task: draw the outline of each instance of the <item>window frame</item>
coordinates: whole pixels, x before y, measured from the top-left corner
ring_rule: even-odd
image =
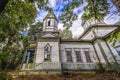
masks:
[[[73,62],[72,53],[72,48],[65,48],[66,56],[66,57],[67,60],[65,61],[69,62]],[[69,51],[70,51],[70,53],[66,53]],[[70,57],[67,55],[70,54]],[[71,59],[68,59],[69,58]]]
[[[26,52],[24,56],[24,60],[23,63],[27,63],[28,52],[30,52],[29,57],[28,63],[34,63],[35,51],[34,49],[30,49],[26,50]]]
[[[76,62],[83,63],[83,60],[81,52],[81,48],[74,48],[74,52],[76,56]],[[79,53],[76,53],[76,51],[79,51]],[[79,57],[76,55],[79,54]]]
[[[46,62],[50,62],[51,61],[51,57],[52,45],[51,47],[49,43],[47,43],[44,48],[44,61]],[[49,59],[48,60],[46,59],[45,58],[46,53],[45,50],[46,47],[49,47],[50,48],[49,55]]]
[[[85,55],[86,61],[88,63],[92,63],[92,60],[90,54],[90,49],[88,48],[83,48],[83,51]]]

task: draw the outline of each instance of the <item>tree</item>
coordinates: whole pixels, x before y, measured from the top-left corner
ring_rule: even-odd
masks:
[[[8,2],[8,0],[1,0],[0,5],[0,14],[4,9],[5,7]]]
[[[59,33],[60,31],[60,37],[63,39],[70,39],[68,40],[72,39],[72,32],[70,30],[66,29],[65,28],[62,32],[60,29]]]
[[[5,7],[5,8],[0,14],[0,38],[1,36],[0,41],[0,64],[2,71],[7,67],[8,67],[10,63],[16,62],[15,64],[20,60],[22,60],[18,58],[21,58],[21,54],[23,53],[25,48],[28,44],[27,45],[28,38],[21,34],[22,30],[23,30],[28,27],[27,26],[27,25],[33,23],[36,16],[36,9],[34,5],[30,2],[26,0],[22,1],[23,0],[9,0],[9,1]]]
[[[87,6],[84,7],[84,14],[82,16],[82,25],[84,25],[86,21],[90,20],[92,18],[96,19],[100,21],[101,20],[103,20],[104,16],[106,16],[109,12],[108,7],[109,9],[109,3],[108,5],[107,0],[96,0],[98,1],[92,0],[87,0],[88,2]]]
[[[97,19],[99,21],[103,20],[103,19],[109,12],[110,6],[108,2],[106,1],[108,0],[86,0],[84,1],[87,1],[88,4],[84,7],[84,12],[82,16],[82,25],[84,25],[86,21],[90,20],[92,18]],[[83,4],[83,2],[84,0],[74,0],[70,3],[66,5],[68,6],[65,8],[65,10],[61,16],[61,20],[62,20],[66,28],[67,27],[69,29],[71,27],[72,23],[76,18],[77,20],[77,16],[74,15],[73,10],[74,8],[79,6],[79,5]],[[113,2],[117,7],[119,11],[119,7],[120,8],[118,3],[120,2],[119,0],[110,0],[113,1]],[[111,40],[112,39],[117,39],[113,41],[120,40],[118,35],[120,35],[118,32],[115,38],[115,36],[112,36]],[[76,2],[77,4],[72,5],[72,3],[73,3]]]
[[[117,31],[118,32],[113,32],[108,41],[111,43],[112,43],[113,47],[118,40],[120,43],[120,33],[119,29],[120,31],[120,27]],[[115,24],[120,25],[120,21]]]
[[[77,19],[77,14],[74,13],[73,10],[80,5],[83,1],[79,0],[73,0],[70,4],[70,1],[65,8],[65,9],[61,16],[60,17],[60,21],[61,19],[64,25],[62,25],[68,29],[72,26],[72,22]],[[65,0],[65,1],[66,1],[67,0]],[[68,0],[68,1],[69,1],[70,0]]]
[[[25,48],[26,47],[28,46],[28,42],[29,38],[28,36],[24,36],[22,33],[24,30],[25,29],[35,21],[36,13],[37,12],[35,7],[35,3],[37,3],[38,6],[41,10],[41,8],[45,8],[47,10],[52,10],[48,7],[47,2],[48,4],[48,0],[41,0],[43,1],[39,0],[2,0],[0,3],[0,38],[1,36],[0,41],[0,68],[1,66],[0,70],[2,70],[2,71],[9,67],[12,62],[12,66],[14,61],[16,66],[17,65],[22,61],[18,61],[21,60],[22,54],[24,52]],[[38,29],[37,26],[35,25],[36,27],[33,29]],[[35,30],[34,30],[32,34],[36,33],[35,32]],[[32,30],[31,27],[30,30]],[[30,34],[29,36],[31,36]]]
[[[85,8],[84,6],[84,11],[85,11],[83,15],[82,16],[82,25],[84,25],[86,21],[87,21],[92,18],[94,18],[100,21],[101,20],[103,20],[104,16],[106,16],[109,12],[109,10],[110,6],[108,2],[107,4],[107,0],[96,0],[98,1],[91,0],[87,0],[88,2],[88,4]],[[110,39],[109,37],[109,42],[112,42],[113,44],[114,45],[116,41],[120,41],[120,32],[119,31],[117,32],[113,32],[113,34],[112,34]],[[120,7],[117,5],[117,1],[119,4],[120,1],[116,0],[112,0],[115,5],[116,5],[118,9],[118,11]]]
[[[120,0],[112,0],[113,4],[117,7],[118,11],[120,11]]]
[[[30,38],[31,39],[35,40],[33,38],[37,37],[38,33],[39,35],[42,30],[43,23],[39,22],[35,24],[30,26],[30,29],[28,31],[28,35]]]
[[[43,7],[44,7],[48,10],[51,9],[47,6],[48,0],[41,0],[43,1],[37,0],[23,0],[25,1],[32,3],[38,2],[37,3],[38,7],[41,9]],[[1,0],[0,3],[0,13],[4,10],[8,2],[9,1],[11,0]],[[18,0],[18,1],[22,1],[22,0]]]

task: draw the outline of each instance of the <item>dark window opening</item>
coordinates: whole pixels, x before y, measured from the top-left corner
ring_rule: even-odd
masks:
[[[78,62],[82,62],[82,58],[80,54],[80,51],[75,51],[76,55],[76,61]]]
[[[34,56],[35,50],[27,50],[27,53],[26,54],[24,63],[33,63]]]
[[[48,26],[50,26],[50,21],[48,21]]]
[[[86,58],[87,63],[88,62],[92,62],[90,56],[89,51],[84,51]]]
[[[72,58],[71,51],[66,51],[67,57],[67,62],[72,62]]]

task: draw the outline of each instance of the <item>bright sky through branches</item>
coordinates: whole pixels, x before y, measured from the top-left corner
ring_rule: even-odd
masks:
[[[81,22],[81,17],[84,11],[83,9],[86,4],[87,6],[87,2],[85,2],[85,3],[81,5],[73,10],[78,16],[78,18],[75,22],[74,20],[72,27],[69,29],[72,31],[73,37],[79,37],[83,32],[84,31],[81,25],[82,20]],[[68,3],[68,1],[72,1],[70,0],[65,0],[67,1],[59,0],[49,0],[49,2],[48,6],[52,8],[54,12],[54,14],[55,14],[59,21],[58,28],[59,29],[64,29],[63,26],[62,22],[59,20],[59,18],[63,11],[64,11],[65,7]],[[109,14],[104,18],[104,22],[108,24],[115,24],[116,22],[120,21],[120,16],[117,16],[120,14],[112,14],[114,13],[116,9],[114,5],[110,10],[110,14]],[[36,18],[36,22],[42,22],[44,17],[46,16],[48,12],[43,9],[39,10],[37,7],[38,13]],[[107,1],[109,2],[111,6],[113,5],[110,1],[110,0]],[[112,15],[111,17],[109,16]]]

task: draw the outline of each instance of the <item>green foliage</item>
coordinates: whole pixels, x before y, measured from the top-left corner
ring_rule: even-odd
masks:
[[[2,70],[3,68],[3,70],[7,68],[8,66],[9,68],[9,64],[12,64],[11,68],[12,66],[16,66],[22,61],[20,61],[22,57],[22,53],[23,53],[26,46],[28,46],[28,38],[24,36],[21,34],[22,30],[23,30],[28,27],[27,26],[27,25],[33,23],[36,15],[36,10],[33,4],[31,3],[27,0],[21,1],[23,0],[9,0],[9,1],[4,10],[0,15],[0,38],[1,36],[0,41],[0,65]]]
[[[81,0],[73,0],[71,3],[69,2],[66,7],[65,10],[60,17],[60,18],[62,21],[64,25],[64,27],[68,28],[67,29],[71,27],[72,26],[72,22],[77,19],[78,16],[76,16],[78,15],[74,13],[73,10],[80,5],[83,1]]]
[[[84,23],[88,20],[92,18],[94,18],[98,20],[102,20],[104,16],[108,14],[109,12],[109,3],[108,5],[107,0],[96,0],[98,1],[92,0],[86,0],[88,4],[86,4],[88,5],[84,7],[84,14],[82,16],[82,23],[84,26]],[[74,9],[82,4],[83,4],[83,0],[74,0],[71,2],[69,2],[65,9],[65,10],[62,14],[60,18],[64,24],[64,27],[68,27],[67,28],[71,27],[73,21],[77,19],[77,13],[76,15],[73,11]]]
[[[62,30],[64,31],[59,31],[60,33],[60,37],[63,39],[72,39],[72,32],[70,30],[66,29]]]
[[[28,24],[32,23],[35,17],[36,13],[35,7],[33,7],[33,5],[27,2],[19,1],[21,0],[15,1],[10,0],[7,5],[5,9],[0,15],[0,32],[1,30],[0,35],[1,37],[0,42],[3,42],[7,40],[5,40],[7,37],[9,41],[10,39],[8,38],[14,38],[12,37],[16,38],[19,37],[18,39],[20,38],[19,35],[19,31],[20,31],[27,27],[27,23]]]
[[[97,74],[93,72],[83,72],[85,71],[79,73],[75,73],[71,74],[73,73],[64,75],[55,74],[51,75],[53,74],[49,75],[45,75],[41,74],[37,75],[31,75],[23,76],[25,75],[21,76],[19,76],[19,77],[15,79],[17,80],[33,80],[31,79],[38,80],[54,80],[52,79],[57,80],[119,80],[120,78],[118,75],[117,77],[115,72],[115,74],[110,74],[112,73],[106,72],[101,74]]]
[[[30,26],[30,29],[28,31],[28,36],[30,36],[30,40],[33,36],[37,36],[38,33],[39,35],[42,30],[42,25],[44,24],[39,22],[35,24]]]
[[[44,8],[48,11],[51,11],[53,9],[51,8],[46,4],[49,4],[49,0],[27,0],[30,2],[35,3],[36,2],[38,6],[39,9]]]
[[[0,14],[4,9],[9,0],[1,0],[0,3]]]
[[[116,42],[116,41],[120,41],[120,32],[118,30],[117,32],[113,32],[110,37],[108,41],[113,44],[111,45],[114,46]]]
[[[107,0],[96,0],[98,1],[92,0],[87,0],[88,3],[87,6],[84,7],[84,14],[82,16],[82,25],[84,25],[86,21],[92,18],[94,18],[98,20],[102,20],[104,17],[105,16],[109,13],[109,3],[108,5]]]
[[[11,75],[6,73],[7,72],[0,72],[0,80],[13,80],[13,79]]]
[[[39,8],[41,9],[43,7],[48,8],[47,3],[48,5],[48,0],[35,0],[36,1]],[[31,0],[33,1],[35,1],[33,0]]]
[[[82,18],[82,25],[84,25],[86,21],[90,20],[91,18],[95,19],[99,21],[103,20],[104,17],[109,13],[110,7],[110,6],[107,0],[86,0],[88,4],[84,7],[84,12],[81,18]],[[67,30],[68,29],[72,26],[73,21],[77,19],[77,15],[73,12],[74,9],[84,3],[82,2],[85,0],[74,0],[70,2],[69,2],[65,8],[65,10],[60,17],[60,18],[64,24],[64,28],[65,26]],[[113,42],[113,46],[114,45],[116,41],[120,41],[120,32],[116,32],[118,33],[114,33],[111,35],[111,39],[108,41]],[[118,6],[117,4],[120,2],[117,0],[113,0],[115,1],[111,0],[113,1],[113,4],[114,2],[116,6]],[[120,23],[118,22],[117,24],[119,25]],[[117,8],[119,9],[119,7],[117,7]],[[67,0],[63,0],[65,1]]]
[[[103,20],[103,19],[109,12],[109,10],[110,6],[108,2],[107,4],[107,0],[96,0],[98,1],[92,0],[87,0],[88,3],[87,6],[84,7],[84,14],[82,16],[82,25],[84,25],[86,21],[90,20],[92,18],[99,20],[97,21]],[[110,40],[109,38],[109,42],[112,42],[113,46],[114,45],[116,41],[120,41],[120,32],[119,31],[117,32],[113,32],[113,35],[112,33]],[[119,25],[119,21],[117,24]]]

